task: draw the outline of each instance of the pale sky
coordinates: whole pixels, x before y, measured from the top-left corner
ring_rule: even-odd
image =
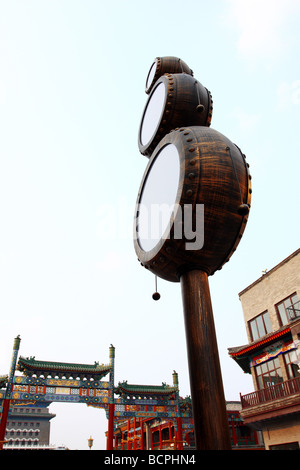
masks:
[[[253,382],[228,355],[227,348],[248,343],[238,293],[299,247],[299,149],[300,85],[299,42],[300,0],[185,0],[154,0],[150,3],[139,0],[105,2],[101,0],[0,0],[0,212],[1,220],[0,243],[0,375],[9,371],[14,336],[21,335],[20,354],[42,360],[84,363],[109,363],[109,344],[116,347],[115,384],[126,379],[130,383],[159,385],[163,382],[171,384],[173,370],[178,371],[181,396],[190,394],[180,284],[157,280],[161,298],[157,303],[152,300],[155,285],[154,276],[142,268],[136,259],[132,237],[134,208],[139,187],[148,159],[139,153],[137,142],[138,128],[147,97],[144,91],[146,77],[155,57],[173,55],[185,61],[194,72],[194,76],[211,91],[214,103],[212,127],[237,144],[246,155],[253,181],[252,208],[244,236],[230,262],[210,279],[210,285],[226,400],[239,400],[239,395],[253,391]],[[52,403],[49,410],[57,415],[51,426],[51,443],[77,449],[87,449],[87,440],[92,434],[95,449],[104,449],[107,422],[104,411],[77,405]]]

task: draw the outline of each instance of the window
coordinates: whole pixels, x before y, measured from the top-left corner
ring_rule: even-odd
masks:
[[[258,389],[261,389],[283,382],[283,378],[278,357],[274,359],[264,363],[255,367],[256,376],[257,376]]]
[[[268,311],[266,311],[261,314],[249,322],[249,327],[252,339],[254,341],[263,336],[264,336],[272,331],[269,315]]]
[[[296,363],[295,352],[293,351],[289,352],[284,354],[284,358],[286,366],[287,373],[288,379],[292,379],[299,376],[300,374],[298,368],[298,364]]]
[[[282,444],[272,445],[268,448],[271,450],[299,450],[299,443],[297,442],[292,442],[290,443],[286,443]]]
[[[290,296],[280,302],[280,303],[276,304],[276,308],[279,318],[281,325],[285,325],[290,322],[299,317],[299,302],[298,297],[296,293],[295,293]]]

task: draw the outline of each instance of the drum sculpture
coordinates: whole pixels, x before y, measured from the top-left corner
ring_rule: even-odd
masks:
[[[193,410],[196,447],[203,450],[231,449],[222,379],[208,281],[208,276],[221,269],[235,251],[242,236],[248,219],[251,200],[251,178],[245,156],[237,146],[219,132],[209,127],[212,115],[212,101],[210,92],[190,75],[183,72],[174,73],[166,70],[167,75],[160,76],[153,85],[142,118],[139,133],[139,149],[149,160],[138,193],[134,225],[134,245],[138,259],[143,266],[154,274],[168,281],[181,283]],[[147,111],[152,99],[154,104],[152,111]]]
[[[150,68],[147,76],[145,88],[145,93],[149,94],[154,85],[159,78],[165,74],[180,73],[185,73],[193,76],[193,72],[186,63],[179,58],[170,56],[168,57],[157,57]]]
[[[176,74],[168,74],[160,77],[154,86],[147,101],[141,122],[139,134],[139,148],[141,153],[149,157],[162,137],[174,129],[181,126],[209,126],[211,121],[212,113],[212,101],[210,92],[199,82],[192,76],[182,73]]]

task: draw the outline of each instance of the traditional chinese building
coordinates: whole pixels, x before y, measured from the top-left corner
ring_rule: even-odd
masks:
[[[16,369],[24,375],[14,375],[9,396],[7,392],[9,380],[8,376],[0,376],[0,407],[2,412],[4,400],[9,401],[9,413],[3,425],[3,411],[0,415],[0,423],[5,433],[2,443],[5,449],[43,449],[56,447],[49,445],[50,429],[50,420],[56,416],[50,413],[48,407],[53,402],[96,404],[106,411],[109,404],[111,382],[101,380],[104,376],[113,371],[112,363],[105,365],[97,363],[91,364],[61,363],[37,360],[33,357],[25,358],[20,356]]]
[[[164,384],[160,386],[148,385],[133,385],[125,382],[119,383],[115,390],[115,394],[120,396],[121,400],[130,400],[131,404],[135,399],[137,404],[127,405],[118,405],[118,399],[116,400],[114,446],[117,450],[131,449],[135,450],[140,449],[148,449],[153,448],[153,435],[150,424],[153,420],[156,422],[165,422],[169,415],[167,409],[167,405],[170,401],[175,403],[176,397],[178,390],[177,385],[171,386]],[[168,434],[173,439],[175,435],[174,423],[169,420],[169,424],[167,428],[163,425],[164,440]],[[152,414],[153,418],[146,417]],[[129,415],[135,414],[133,418]],[[128,419],[125,415],[128,414]],[[156,414],[160,415],[158,418]]]
[[[94,361],[94,364],[84,364],[43,361],[37,360],[33,357],[25,358],[21,356],[19,357],[17,369],[18,370],[28,377],[33,377],[31,376],[47,378],[48,377],[62,379],[62,378],[69,379],[91,380],[96,381],[101,379],[111,371],[111,364],[104,365]]]
[[[241,301],[249,343],[242,346],[229,348],[229,353],[245,373],[251,373],[255,391],[241,397],[242,410],[241,415],[245,423],[254,429],[262,431],[266,449],[299,449],[300,445],[300,316],[299,297],[300,293],[300,251],[299,249],[268,271],[264,272],[262,276],[238,294]]]
[[[39,403],[34,400],[28,401],[16,401],[11,405],[6,428],[4,449],[47,449],[51,448],[49,440],[50,438],[50,420],[57,415],[50,413],[48,407],[51,403],[43,402]],[[5,376],[0,376],[0,389],[6,388],[8,377],[7,375]],[[0,406],[2,406],[2,401],[0,398]]]
[[[191,397],[179,398],[179,418],[172,417],[167,411],[165,406],[166,400],[176,400],[177,386],[172,387],[163,383],[161,386],[145,385],[132,385],[122,381],[114,391],[124,399],[132,399],[136,397],[143,404],[128,406],[128,417],[122,416],[116,419],[114,435],[114,449],[119,450],[164,450],[195,449]],[[239,402],[228,402],[226,406],[227,410],[228,421],[233,449],[263,449],[264,447],[261,443],[256,431],[245,425],[240,415],[241,406]],[[160,406],[155,406],[155,410],[160,412],[160,417],[144,417],[154,409],[153,403],[161,402]],[[118,413],[118,407],[116,403],[116,416]]]
[[[49,403],[41,402],[35,402],[34,400],[31,402],[20,402],[12,405],[8,419],[5,437],[6,443],[4,447],[6,449],[50,449],[54,446],[50,446],[50,420],[56,416],[55,414],[49,412]]]

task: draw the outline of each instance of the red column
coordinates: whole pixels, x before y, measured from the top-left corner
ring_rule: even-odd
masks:
[[[109,352],[110,361],[111,367],[109,382],[109,403],[108,408],[109,406],[108,426],[107,449],[108,450],[113,450],[114,446],[113,447],[114,433],[114,412],[115,408],[114,399],[114,367],[115,349],[113,345],[110,345]]]
[[[235,427],[235,423],[234,416],[230,423],[229,421],[229,427],[231,423],[232,433],[232,442],[235,447],[237,444],[237,439]]]
[[[4,442],[7,422],[12,391],[13,389],[13,384],[15,371],[20,343],[21,339],[18,335],[14,340],[12,357],[10,369],[8,379],[7,387],[5,393],[5,397],[2,404],[3,409],[0,427],[0,450],[3,450],[3,446]]]
[[[178,417],[180,418],[176,418],[177,422],[177,448],[178,450],[182,450],[183,448],[183,443],[182,424],[182,418]]]
[[[130,450],[132,449],[132,444],[130,438],[130,417],[127,422],[127,449]]]
[[[0,428],[0,450],[4,449],[3,448],[5,437],[6,427],[8,416],[9,411],[10,401],[9,399],[4,399],[3,402],[2,406],[3,408],[1,421]]]
[[[140,445],[140,449],[143,450],[144,450],[144,446],[143,433],[143,421],[141,417],[140,420],[140,426],[141,432]]]
[[[116,406],[112,403],[111,403],[107,406],[109,406],[108,428],[107,446],[107,450],[113,450],[114,426],[114,406]]]
[[[133,450],[136,450],[137,447],[136,442],[136,417],[134,417],[133,424],[134,422],[133,426],[134,425],[133,443]]]
[[[153,432],[150,424],[147,423],[150,435],[150,440],[151,450],[153,450],[153,436],[152,432]],[[148,450],[150,450],[149,448]]]
[[[159,425],[159,437],[160,449],[162,449],[162,440],[161,429],[161,425]]]
[[[172,429],[171,431],[172,427],[172,423],[170,420],[168,424],[169,432],[169,441],[171,441],[172,437]]]

